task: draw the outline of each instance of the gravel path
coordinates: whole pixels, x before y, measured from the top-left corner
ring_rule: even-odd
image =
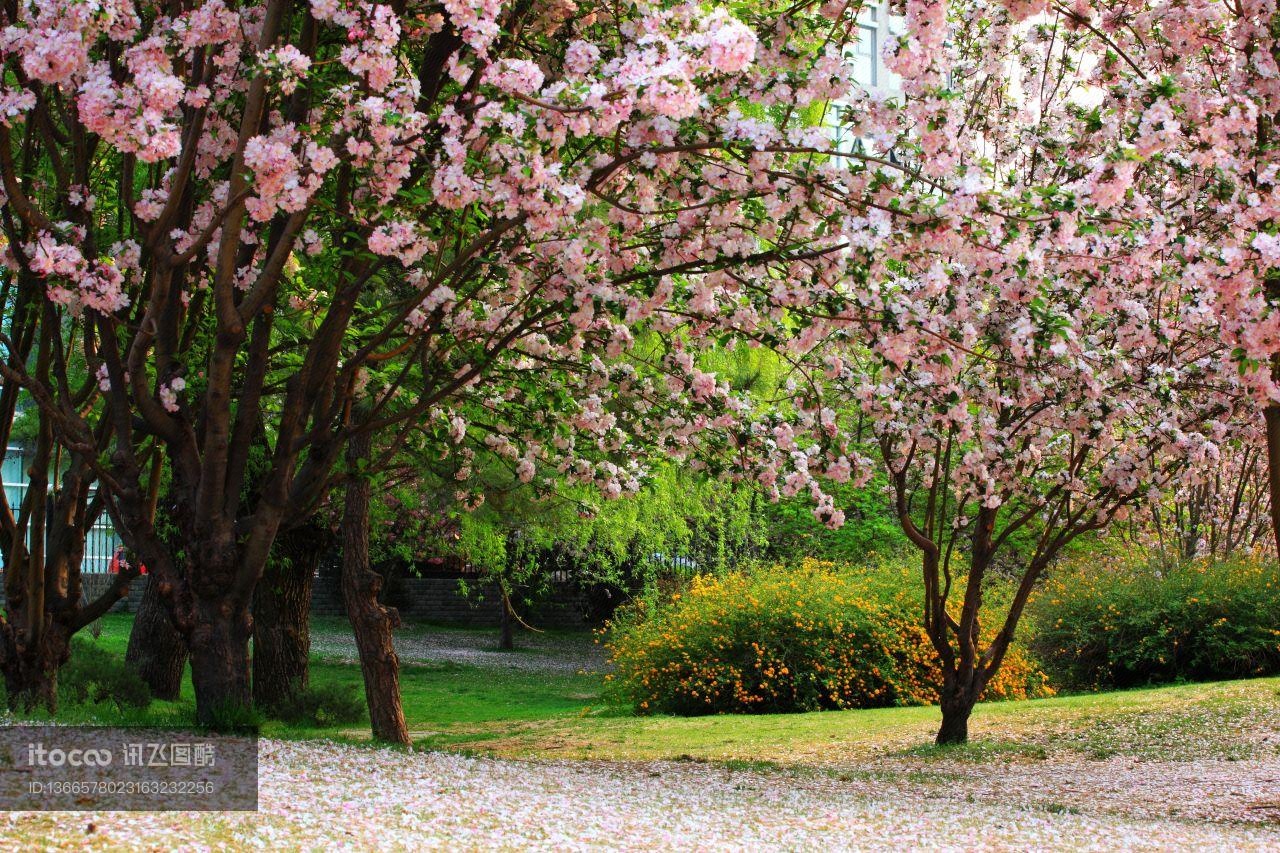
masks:
[[[497,630],[489,632],[431,628],[422,626],[407,626],[396,632],[395,643],[398,655],[403,663],[455,663],[493,669],[513,669],[531,672],[561,673],[598,672],[605,667],[604,649],[594,643],[590,634],[555,634],[518,632],[515,651],[503,651],[497,648]],[[312,627],[312,655],[336,662],[358,663],[353,634],[347,625],[325,624]]]
[[[757,772],[696,763],[621,764],[504,761],[309,742],[262,741],[261,811],[256,814],[11,814],[0,819],[5,837],[12,845],[53,849],[238,849],[377,850],[442,849],[815,850],[884,848],[994,850],[1017,849],[1280,850],[1277,826],[1227,824],[1163,817],[1137,817],[1037,806],[1023,807],[986,801],[989,791],[974,787],[975,804],[961,798],[941,799],[905,776],[870,786],[826,773]],[[1013,778],[1006,789],[1014,800],[1024,780]],[[972,782],[961,777],[959,794]]]

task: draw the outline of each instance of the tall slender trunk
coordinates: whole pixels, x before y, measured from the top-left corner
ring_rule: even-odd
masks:
[[[331,545],[331,536],[317,524],[308,523],[279,535],[264,575],[254,590],[254,611],[253,693],[255,705],[266,710],[277,709],[309,684],[309,662],[310,646],[309,625],[311,592],[316,569],[323,554]]]
[[[378,598],[383,578],[369,568],[369,519],[370,483],[361,467],[370,457],[371,441],[367,433],[352,437],[347,449],[348,479],[342,526],[343,554],[342,587],[346,610],[354,632],[360,659],[373,737],[378,740],[408,745],[410,741],[402,708],[398,677],[398,658],[394,649],[393,631],[400,624],[397,610],[380,605]]]
[[[182,680],[188,657],[186,640],[174,626],[168,609],[163,600],[157,579],[150,578],[134,617],[125,657],[126,663],[136,671],[157,699],[174,700],[179,698]]]
[[[1264,408],[1264,417],[1266,428],[1266,439],[1271,526],[1275,544],[1277,549],[1276,553],[1280,557],[1280,403],[1271,402]]]
[[[508,592],[504,589],[501,594],[500,638],[499,647],[503,650],[514,650],[514,621],[512,617],[512,606]]]

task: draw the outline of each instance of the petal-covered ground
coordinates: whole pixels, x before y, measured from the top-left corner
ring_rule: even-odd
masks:
[[[498,652],[495,633],[408,626],[396,635],[405,670],[402,681],[416,752],[351,744],[368,736],[367,724],[290,729],[273,722],[261,744],[261,809],[256,813],[0,813],[0,849],[240,850],[756,849],[1280,849],[1280,679],[1256,679],[979,705],[967,747],[931,747],[938,709],[923,707],[740,717],[638,717],[602,702],[599,674],[602,656],[589,635],[520,635],[518,653]],[[359,682],[350,632],[336,620],[317,620],[315,677],[328,683]],[[109,623],[103,636],[122,652],[129,625]]]
[[[498,649],[498,630],[452,630],[407,623],[396,632],[395,643],[398,655],[404,664],[449,663],[492,669],[512,669],[530,672],[555,674],[600,671],[606,668],[604,651],[587,632],[573,634],[520,632],[515,652]],[[311,633],[311,648],[313,657],[334,662],[356,664],[358,660],[354,637],[345,623],[330,619],[317,619]]]
[[[902,769],[791,772],[699,763],[520,762],[312,742],[262,741],[259,813],[10,814],[4,827],[6,846],[28,849],[237,849],[306,850],[513,849],[834,849],[898,847],[942,849],[1280,849],[1280,828],[1261,809],[1251,822],[1241,822],[1240,798],[1263,799],[1280,791],[1280,767],[1274,762],[1210,762],[1167,767],[1115,759],[1078,766],[1008,762],[971,764],[941,786],[933,772]],[[1221,798],[1234,799],[1220,814],[1208,807]],[[1208,804],[1171,816],[1172,805]]]

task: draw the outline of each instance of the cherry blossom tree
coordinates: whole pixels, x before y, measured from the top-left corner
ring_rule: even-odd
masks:
[[[1128,538],[1141,547],[1154,549],[1175,558],[1212,557],[1220,559],[1243,553],[1271,552],[1274,542],[1267,506],[1268,492],[1265,436],[1253,410],[1244,414],[1248,421],[1235,429],[1236,437],[1221,446],[1218,456],[1209,464],[1192,468],[1182,477],[1176,489],[1146,507],[1132,521]]]
[[[726,433],[750,409],[684,352],[659,353],[651,376],[613,375],[605,365],[647,328],[667,336],[743,330],[777,341],[797,329],[785,306],[813,278],[843,266],[840,200],[817,191],[812,176],[833,166],[811,154],[827,144],[822,108],[851,87],[841,51],[859,10],[847,4],[753,8],[748,18],[690,4],[442,3],[264,0],[231,8],[220,0],[157,5],[114,0],[98,5],[41,0],[6,6],[0,51],[7,73],[0,94],[0,166],[9,269],[39,279],[57,320],[84,323],[84,352],[109,416],[110,445],[90,463],[129,546],[144,560],[190,650],[198,715],[205,722],[249,703],[249,605],[277,531],[300,524],[332,488],[425,428],[442,440],[469,427],[452,408],[460,393],[521,399],[559,429],[549,444],[518,440],[522,477],[547,464],[612,496],[636,489],[639,477],[627,460],[627,434],[641,429],[666,452],[683,452],[714,430]],[[167,547],[148,513],[148,452],[161,449],[170,471],[169,519],[181,532],[179,549]],[[11,370],[69,436],[84,414],[45,389],[47,380],[16,366]],[[242,503],[254,435],[267,436],[267,463],[248,506]],[[668,414],[622,420],[620,399],[634,399]],[[557,369],[566,379],[533,392],[519,383]],[[610,450],[616,461],[581,457],[579,440]],[[359,436],[358,454],[342,465],[344,448]]]
[[[831,299],[802,306],[816,321],[789,344],[806,366],[799,405],[829,439],[804,448],[784,423],[763,439],[790,453],[792,463],[775,473],[784,494],[809,487],[830,524],[842,523],[842,510],[822,500],[816,478],[866,477],[870,464],[847,441],[853,411],[874,434],[902,529],[921,553],[925,625],[943,667],[941,743],[964,742],[971,710],[1004,658],[1033,587],[1064,547],[1082,534],[1103,529],[1217,461],[1221,444],[1232,436],[1240,397],[1231,379],[1230,353],[1215,329],[1213,294],[1187,280],[1183,259],[1197,243],[1195,207],[1185,205],[1196,184],[1178,162],[1141,154],[1162,128],[1097,95],[1121,57],[1108,53],[1082,11],[1049,11],[1048,5],[923,2],[906,3],[907,30],[889,61],[905,82],[901,104],[855,103],[845,116],[854,133],[886,152],[881,159],[857,158],[829,190],[857,198],[874,192],[843,224],[856,277]],[[993,563],[1020,538],[1016,591],[990,622],[983,600]],[[1155,98],[1163,83],[1150,80],[1142,97]]]
[[[1274,318],[1268,301],[1271,173],[1254,154],[1221,163],[1221,147],[1250,138],[1267,151],[1267,110],[1244,105],[1188,47],[1265,70],[1262,6],[1226,13],[1154,3],[1116,8],[907,0],[907,31],[889,60],[905,84],[900,100],[854,87],[842,50],[857,28],[858,4],[769,5],[739,12],[682,3],[575,4],[447,0],[441,6],[344,0],[86,4],[39,0],[6,8],[0,54],[8,72],[0,92],[0,169],[9,273],[41,283],[48,325],[81,323],[81,345],[101,406],[89,412],[58,390],[61,373],[9,360],[4,378],[29,390],[63,446],[101,447],[83,457],[129,544],[143,558],[190,652],[199,718],[209,722],[249,703],[250,601],[279,531],[299,527],[340,483],[349,497],[348,603],[360,621],[367,684],[392,684],[394,614],[379,606],[356,529],[367,525],[370,474],[415,442],[458,457],[456,501],[474,504],[468,443],[481,435],[526,484],[547,473],[614,498],[640,489],[642,447],[724,476],[750,477],[774,495],[809,494],[820,520],[838,527],[844,515],[821,485],[869,474],[849,439],[851,406],[875,434],[903,527],[922,552],[927,624],[947,673],[942,740],[962,740],[970,708],[1001,661],[1034,581],[1070,539],[1107,524],[1214,453],[1230,431],[1238,373],[1260,398],[1273,393]],[[775,347],[795,371],[787,395],[766,413],[698,359],[707,340]],[[980,630],[982,583],[994,555],[1022,528],[1038,532],[1017,595],[994,636]],[[161,452],[171,475],[166,511],[181,543],[171,548],[153,524],[153,461]],[[962,611],[949,608],[954,553],[966,562]],[[831,124],[842,124],[859,145],[834,151]],[[408,738],[392,707],[378,736]]]
[[[1093,188],[1132,209],[1144,205],[1155,214],[1146,218],[1177,235],[1175,243],[1160,260],[1177,271],[1184,291],[1198,293],[1217,321],[1227,363],[1237,385],[1257,402],[1265,417],[1273,537],[1280,543],[1280,286],[1280,226],[1277,222],[1276,116],[1280,113],[1280,92],[1275,83],[1280,55],[1274,2],[1185,3],[1162,0],[1116,3],[1077,2],[1061,4],[1035,1],[1008,4],[1013,17],[1059,39],[1059,49],[1073,66],[1068,75],[1084,82],[1090,90],[1089,105],[1056,133],[1069,160],[1085,164],[1081,151],[1092,150]]]
[[[1034,585],[1062,549],[1077,537],[1120,520],[1159,489],[1173,487],[1187,466],[1216,461],[1222,401],[1201,401],[1194,387],[1204,374],[1191,365],[1172,372],[1167,366],[1168,349],[1156,341],[1171,331],[1171,320],[1130,308],[1119,315],[1097,311],[1070,278],[1040,285],[1033,303],[1007,301],[1007,291],[984,278],[970,279],[962,266],[949,266],[945,289],[929,284],[930,273],[896,276],[879,291],[888,315],[895,315],[894,339],[911,345],[879,350],[845,368],[833,384],[871,419],[901,526],[922,556],[926,628],[941,659],[943,671],[941,743],[964,741],[969,712],[1002,662]],[[1008,607],[993,614],[983,607],[985,584],[998,556],[1012,550],[1019,534],[1026,540],[1016,558],[1018,585]],[[949,312],[946,304],[954,297],[971,307]],[[1186,347],[1185,336],[1173,334],[1168,346]],[[983,630],[985,620],[994,620],[995,631]],[[1132,335],[1151,339],[1138,346]],[[1071,320],[1055,328],[1058,317]]]
[[[139,568],[130,565],[92,600],[82,600],[81,566],[87,533],[105,510],[102,496],[94,491],[93,461],[111,439],[110,425],[98,419],[90,429],[83,421],[59,442],[52,417],[37,409],[30,413],[34,430],[27,447],[32,451],[18,504],[11,503],[8,492],[0,494],[0,556],[3,560],[7,614],[0,618],[0,665],[10,706],[26,710],[38,706],[56,710],[58,667],[68,659],[70,637],[102,615],[124,594]],[[5,308],[5,351],[0,376],[11,375],[29,365],[33,374],[50,381],[49,391],[70,405],[92,412],[97,391],[92,380],[87,381],[76,351],[83,327],[55,322],[55,309],[44,299],[42,282],[30,276],[10,276],[0,286],[0,302]],[[9,447],[23,385],[6,380],[0,388],[0,447]]]

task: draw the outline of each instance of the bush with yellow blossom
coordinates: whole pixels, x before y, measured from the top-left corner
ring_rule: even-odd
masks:
[[[685,590],[660,603],[637,603],[622,611],[608,632],[607,644],[615,670],[610,677],[611,693],[643,713],[701,714],[785,712],[927,704],[936,701],[940,676],[934,650],[919,623],[920,614],[909,567],[889,561],[855,568],[807,560],[800,566],[695,578]],[[1014,647],[998,678],[987,688],[987,699],[1022,698],[1051,692],[1042,674],[1020,647]]]

